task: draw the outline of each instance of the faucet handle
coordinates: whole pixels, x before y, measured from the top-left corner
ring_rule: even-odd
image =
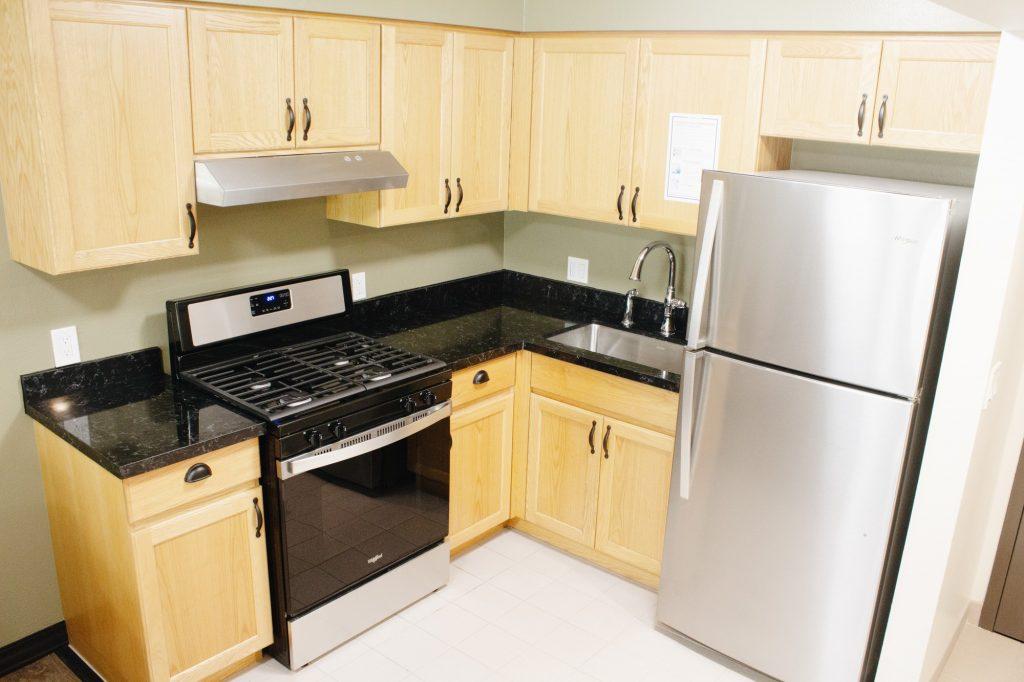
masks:
[[[626,295],[625,309],[623,317],[621,321],[622,326],[630,329],[633,325],[632,313],[633,311],[633,299],[638,293],[638,289],[634,288],[628,291]]]

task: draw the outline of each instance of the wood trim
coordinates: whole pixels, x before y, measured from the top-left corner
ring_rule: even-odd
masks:
[[[525,515],[526,488],[527,482],[527,465],[529,441],[530,398],[530,380],[533,354],[527,351],[517,351],[516,356],[515,401],[513,411],[513,440],[510,513],[511,517],[521,517]]]
[[[500,524],[493,527],[463,542],[451,546],[450,551],[450,556],[453,560],[458,556],[483,543],[500,533],[508,523],[508,519]]]
[[[50,654],[67,645],[68,637],[65,621],[61,621],[22,638],[0,648],[0,678],[5,676]]]
[[[509,354],[455,372],[452,377],[452,401],[453,409],[457,409],[466,405],[514,386],[517,374],[517,362],[516,355]],[[487,371],[489,378],[488,382],[481,384],[473,384],[474,376],[481,371]]]
[[[1022,450],[1013,482],[990,576],[979,620],[979,626],[987,630],[994,631],[996,619],[1024,512],[1024,450]]]
[[[644,586],[656,590],[660,581],[659,576],[611,557],[591,547],[575,542],[535,524],[520,518],[512,518],[508,526],[542,541],[554,547],[584,559],[598,566]]]
[[[508,210],[527,211],[529,200],[530,155],[530,143],[532,112],[533,68],[533,39],[526,37],[516,37],[514,43],[511,137],[509,155],[509,187]]]

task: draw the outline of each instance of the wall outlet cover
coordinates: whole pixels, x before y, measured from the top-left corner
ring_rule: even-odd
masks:
[[[567,280],[584,284],[588,283],[589,260],[570,256],[569,255],[567,269]]]
[[[351,274],[352,296],[354,301],[365,299],[367,297],[365,272],[359,272]]]
[[[51,340],[55,367],[59,367],[80,362],[80,352],[77,334],[77,328],[74,326],[67,327],[51,330]]]

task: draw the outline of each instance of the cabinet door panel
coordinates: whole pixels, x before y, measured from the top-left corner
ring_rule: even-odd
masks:
[[[980,149],[999,40],[994,38],[954,40],[948,38],[941,40],[885,40],[883,46],[876,111],[885,103],[884,127],[880,132],[876,114],[871,144],[976,153]]]
[[[293,82],[293,27],[291,18],[277,15],[189,9],[189,20],[195,147],[196,153],[272,150],[294,148],[296,136],[288,134],[289,117],[286,100],[290,100],[297,118],[295,126],[298,130],[301,105],[295,107]]]
[[[53,157],[47,169],[54,187],[67,188],[55,199],[56,243],[58,271],[82,270],[189,254],[186,203],[194,203],[194,172],[192,166],[185,11],[173,8],[55,2],[48,5],[50,29],[38,38],[52,43],[43,54],[52,55],[52,79],[39,86],[47,90],[45,100],[55,102],[54,126],[45,132],[61,141],[52,148],[63,151],[62,158]],[[46,4],[31,5],[32,12],[47,12]]]
[[[625,191],[630,179],[639,40],[631,38],[540,38],[535,43],[529,210],[614,223],[625,222],[619,217],[617,198],[621,191],[623,216],[628,212]]]
[[[660,569],[673,457],[674,438],[606,417],[604,426],[607,436],[607,448],[602,459],[595,548],[616,558],[653,573],[659,573]]]
[[[433,29],[384,26],[382,30],[382,103],[381,148],[392,152],[409,173],[408,185],[405,189],[385,190],[381,192],[381,225],[393,225],[443,218],[446,195],[444,181],[450,178],[451,110],[453,37],[451,32]],[[448,215],[453,215],[454,202],[450,204]],[[455,181],[450,180],[453,196]]]
[[[513,38],[478,34],[456,33],[454,39],[453,115],[452,122],[452,173],[456,183],[455,214],[461,215],[503,211],[508,207],[508,178],[511,111]],[[461,206],[458,201],[459,185],[463,194]]]
[[[265,540],[265,533],[256,538],[257,519],[255,503],[262,507],[261,489],[252,487],[134,532],[133,537],[154,678],[199,679],[267,646],[272,642]]]
[[[451,454],[450,542],[454,548],[509,519],[512,440],[512,422],[514,398],[512,388],[503,393],[478,401],[456,411],[451,418],[452,449]]]
[[[380,102],[380,25],[329,19],[302,18],[295,18],[295,67],[297,114],[297,147],[316,147],[374,145],[379,142]],[[303,104],[309,107],[309,133],[302,132],[306,122]]]
[[[600,464],[597,440],[600,436],[602,417],[594,413],[536,395],[531,397],[530,433],[527,460],[526,520],[582,544],[594,546],[597,495]]]
[[[763,106],[760,131],[762,135],[867,144],[870,138],[881,47],[881,40],[836,37],[772,39],[768,41]],[[864,111],[862,127],[858,128],[858,113]]]
[[[630,213],[629,224],[685,234],[696,234],[698,204],[666,199],[670,114],[677,113],[721,116],[718,169],[746,171],[755,169],[758,139],[758,126],[766,40],[737,37],[686,37],[682,38],[646,38],[641,41],[640,72],[638,90],[631,195],[637,191],[636,218]]]

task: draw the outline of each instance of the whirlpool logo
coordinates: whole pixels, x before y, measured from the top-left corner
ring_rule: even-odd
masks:
[[[369,564],[373,564],[380,560],[383,556],[383,554],[382,553],[379,553],[368,559],[367,560],[368,565]]]

